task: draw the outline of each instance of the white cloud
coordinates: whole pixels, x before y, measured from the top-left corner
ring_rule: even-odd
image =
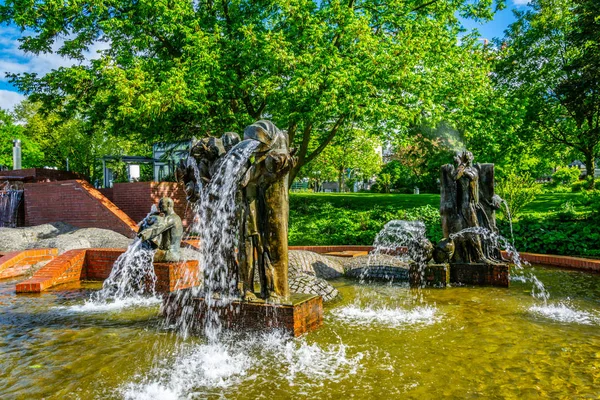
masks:
[[[516,6],[525,6],[529,4],[531,0],[513,0],[513,4]]]
[[[84,53],[85,59],[83,62],[63,57],[55,53],[42,54],[38,55],[27,53],[19,49],[19,44],[18,39],[28,33],[23,33],[14,26],[0,27],[0,81],[6,81],[5,73],[36,73],[42,76],[54,69],[81,64],[87,65],[91,59],[98,57],[98,51],[105,50],[110,46],[104,42],[94,43],[87,52]],[[57,51],[64,43],[65,39],[57,39],[52,47],[52,51]]]
[[[27,97],[17,92],[5,90],[0,90],[0,108],[4,109],[13,110],[14,106],[18,104]]]

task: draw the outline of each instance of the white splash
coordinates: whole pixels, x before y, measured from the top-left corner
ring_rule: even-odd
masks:
[[[123,298],[108,302],[108,301],[87,300],[82,304],[76,305],[55,307],[58,309],[64,310],[75,313],[96,313],[120,311],[127,308],[138,307],[147,307],[159,305],[162,303],[162,299],[158,297],[147,297],[135,296],[133,297]]]
[[[201,388],[205,389],[225,388],[235,384],[239,384],[252,364],[252,359],[245,353],[232,351],[221,344],[206,344],[197,347],[177,357],[172,366],[162,371],[157,371],[158,380],[150,380],[140,383],[129,383],[122,388],[122,394],[125,399],[137,400],[156,399],[174,399],[185,398]]]
[[[157,367],[138,382],[130,382],[121,387],[120,393],[126,400],[172,399],[204,397],[212,390],[221,390],[242,385],[261,384],[260,379],[285,379],[292,385],[321,386],[324,381],[336,382],[346,377],[357,373],[364,354],[358,353],[352,356],[348,354],[348,347],[341,343],[322,347],[316,344],[308,344],[305,339],[293,339],[279,332],[243,339],[230,337],[220,342],[197,345],[186,350],[180,350],[174,361],[163,360],[163,367]]]
[[[556,304],[551,304],[538,306],[538,305],[530,307],[528,311],[535,314],[560,322],[567,323],[574,323],[587,325],[591,325],[600,322],[598,317],[595,316],[588,312],[579,310],[564,303],[560,303]]]
[[[375,324],[384,325],[391,327],[398,327],[406,325],[430,325],[439,321],[441,316],[435,307],[427,306],[416,307],[410,310],[399,308],[386,308],[388,307],[374,308],[370,307],[362,308],[356,305],[351,305],[332,310],[331,315],[335,318],[341,320],[347,323],[358,324],[363,326],[367,326]]]

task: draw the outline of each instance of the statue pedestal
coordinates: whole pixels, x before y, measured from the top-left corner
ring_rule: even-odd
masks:
[[[189,261],[173,262],[154,262],[154,269],[157,279],[155,285],[155,292],[164,294],[200,285],[201,281],[201,276],[199,275],[198,260],[187,260]]]
[[[409,281],[411,287],[419,287],[423,286],[438,287],[446,287],[450,282],[450,268],[449,264],[428,264],[425,268],[424,274],[421,272],[415,264],[411,264],[409,272]]]
[[[251,302],[237,300],[221,307],[215,307],[224,329],[261,331],[279,329],[296,336],[318,329],[323,324],[323,304],[321,296],[306,294],[292,294],[289,302],[282,304],[268,303],[262,300]],[[187,307],[192,306],[192,331],[201,332],[203,328],[206,315],[207,306],[203,297],[190,297],[177,292],[169,294],[163,301],[162,313],[167,319],[167,323],[173,323],[181,314],[182,310],[186,306],[186,313],[191,313]],[[180,298],[187,299],[184,305],[180,302]]]
[[[509,264],[503,263],[452,263],[450,266],[450,282],[458,284],[473,285],[508,287],[509,285]]]

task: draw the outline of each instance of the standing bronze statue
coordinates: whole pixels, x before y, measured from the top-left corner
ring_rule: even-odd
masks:
[[[259,121],[244,130],[244,140],[253,139],[260,143],[255,152],[254,161],[248,170],[242,184],[246,190],[246,217],[244,221],[247,227],[243,231],[249,237],[245,241],[244,258],[240,268],[247,270],[239,274],[245,277],[244,288],[244,298],[253,299],[252,287],[253,267],[243,263],[255,264],[258,269],[261,291],[261,297],[273,300],[283,300],[289,298],[288,271],[288,245],[287,241],[289,210],[288,179],[290,170],[295,165],[296,160],[289,148],[287,134],[281,131],[271,121]]]
[[[485,230],[496,234],[495,212],[498,208],[501,200],[494,192],[493,164],[473,164],[473,153],[464,151],[455,157],[456,166],[448,164],[443,166],[441,170],[441,195],[440,212],[442,219],[442,229],[445,238],[442,245],[438,245],[439,249],[443,247],[446,251],[437,251],[439,263],[447,254],[448,260],[443,260],[458,263],[488,263],[500,259],[499,251],[482,240],[481,235]],[[466,233],[456,234],[466,229],[470,229]],[[448,244],[452,236],[455,236],[452,244]]]

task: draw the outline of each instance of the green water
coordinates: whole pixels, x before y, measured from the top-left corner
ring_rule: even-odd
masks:
[[[159,399],[182,398],[270,399],[307,398],[315,399],[478,398],[600,398],[600,276],[571,271],[538,267],[535,272],[550,292],[550,307],[529,310],[540,303],[530,296],[530,283],[512,282],[510,289],[465,287],[416,291],[406,287],[381,284],[363,285],[344,280],[334,281],[344,299],[327,307],[323,329],[298,339],[289,339],[277,334],[226,337],[221,343],[208,344],[199,338],[182,339],[162,326],[157,304],[110,311],[82,305],[99,284],[66,287],[40,295],[14,295],[14,281],[0,282],[0,399],[83,399],[106,398]]]

